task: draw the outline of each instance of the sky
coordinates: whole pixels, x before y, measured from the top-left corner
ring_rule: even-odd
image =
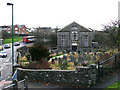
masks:
[[[83,26],[87,28],[91,28],[96,30],[100,30],[103,28],[102,25],[105,25],[112,21],[117,20],[118,16],[118,4],[119,0],[0,0],[0,26],[5,25],[11,25],[12,23],[12,8],[11,6],[7,6],[7,3],[13,3],[14,5],[14,24],[23,24],[27,26],[28,28],[37,27],[50,27],[54,28],[57,27],[62,28],[71,23],[74,21]]]

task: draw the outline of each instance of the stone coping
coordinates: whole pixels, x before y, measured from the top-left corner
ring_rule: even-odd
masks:
[[[74,71],[75,73],[75,70],[58,70],[46,69],[29,69],[17,68],[17,70],[30,71],[59,71],[57,72],[62,71],[66,71],[64,72],[69,71],[67,72],[71,71]]]

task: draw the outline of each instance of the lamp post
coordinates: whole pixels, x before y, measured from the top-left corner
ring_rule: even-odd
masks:
[[[7,5],[12,6],[12,76],[14,73],[14,35],[13,22],[13,5],[15,5],[11,3],[7,3]]]

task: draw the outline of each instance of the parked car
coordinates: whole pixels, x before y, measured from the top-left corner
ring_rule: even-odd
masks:
[[[0,53],[0,57],[7,57],[7,53],[5,51],[1,51]]]
[[[4,48],[10,48],[10,44],[6,44],[5,43]]]
[[[0,51],[4,50],[3,49],[2,45],[1,47],[0,45]]]
[[[19,46],[21,44],[19,42],[15,42],[14,45],[15,46]]]

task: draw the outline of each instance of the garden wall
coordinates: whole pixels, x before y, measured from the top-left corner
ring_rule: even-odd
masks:
[[[97,69],[95,64],[92,64],[88,67],[77,67],[76,70],[49,70],[33,69],[27,69],[17,68],[18,72],[18,80],[20,80],[24,79],[25,76],[28,76],[28,80],[34,81],[41,82],[41,81],[46,82],[59,83],[63,84],[67,83],[65,84],[70,84],[81,87],[87,87],[91,85],[96,83],[97,77],[96,72],[97,74]]]

